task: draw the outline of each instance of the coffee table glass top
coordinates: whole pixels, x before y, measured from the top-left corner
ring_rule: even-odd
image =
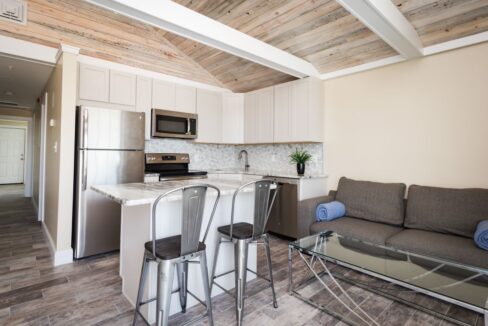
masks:
[[[488,270],[465,265],[444,260],[368,243],[345,237],[333,233],[328,236],[313,235],[290,243],[291,247],[302,252],[315,255],[326,260],[342,263],[369,272],[408,284],[421,289],[441,295],[478,308],[480,312],[488,308],[487,304],[488,296]]]

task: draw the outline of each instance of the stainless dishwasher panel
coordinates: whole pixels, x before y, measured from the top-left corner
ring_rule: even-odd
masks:
[[[297,215],[298,211],[298,195],[299,179],[272,177],[266,177],[263,179],[270,179],[275,181],[279,186],[279,191],[269,217],[267,227],[267,231],[268,231],[291,238],[297,238],[298,230],[298,219]]]

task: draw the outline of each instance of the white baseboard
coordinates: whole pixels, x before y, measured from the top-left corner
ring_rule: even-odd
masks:
[[[42,222],[42,228],[44,232],[48,239],[50,252],[53,258],[54,266],[64,265],[65,264],[72,263],[73,261],[73,252],[72,248],[65,250],[57,251],[53,240],[44,222]]]

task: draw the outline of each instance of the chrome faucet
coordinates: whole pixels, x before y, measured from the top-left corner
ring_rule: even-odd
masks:
[[[245,150],[241,150],[239,153],[238,158],[239,162],[242,158],[243,154],[245,154],[245,162],[244,169],[246,173],[248,171],[250,166],[248,160],[248,152]]]

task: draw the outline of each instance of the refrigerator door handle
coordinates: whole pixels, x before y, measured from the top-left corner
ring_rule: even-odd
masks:
[[[84,150],[86,151],[82,151],[83,158],[82,165],[82,189],[84,192],[87,188],[87,182],[88,156],[88,151]]]
[[[83,144],[83,148],[87,148],[88,144],[88,111],[87,109],[83,109],[83,134],[82,138]]]

